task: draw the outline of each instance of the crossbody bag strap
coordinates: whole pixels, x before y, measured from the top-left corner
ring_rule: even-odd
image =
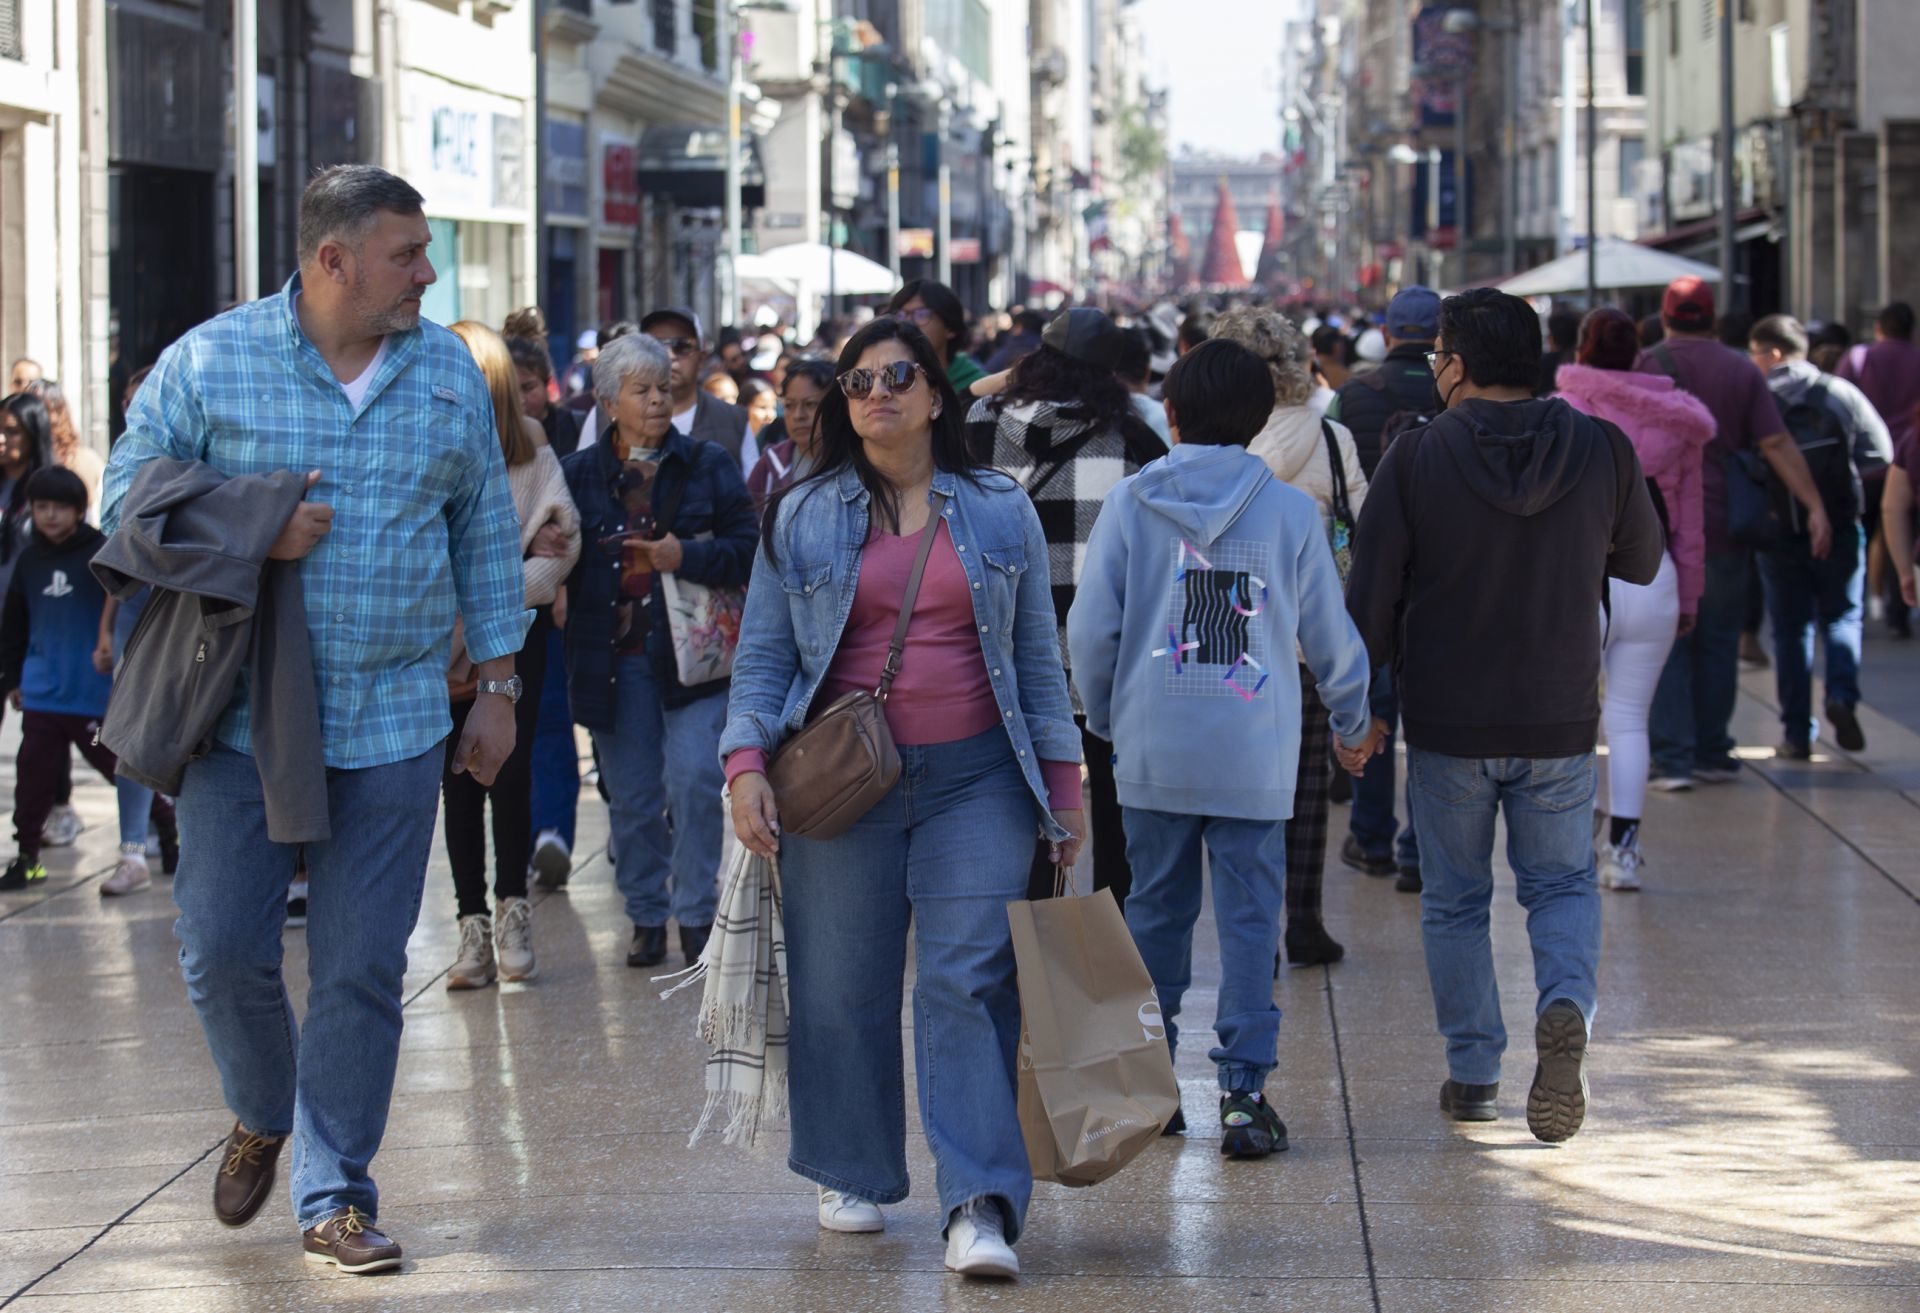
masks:
[[[1351,527],[1355,521],[1349,499],[1349,493],[1343,457],[1340,451],[1336,433],[1331,422],[1323,417],[1320,422],[1330,466],[1333,513],[1337,519]]]
[[[948,499],[946,494],[936,491],[931,494],[931,512],[907,586],[881,678],[875,693],[876,698],[883,703],[889,698],[891,688],[900,670],[912,614]]]

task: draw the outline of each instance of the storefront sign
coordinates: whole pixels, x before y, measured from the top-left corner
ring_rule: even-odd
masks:
[[[903,228],[896,233],[896,251],[901,258],[933,258],[935,246],[935,235],[931,228]]]
[[[410,179],[425,195],[429,213],[453,217],[519,222],[525,220],[526,191],[524,138],[520,102],[479,92],[415,72],[408,79],[407,164]]]
[[[549,217],[588,219],[588,165],[585,127],[581,123],[550,119],[545,126],[545,151],[543,157],[547,205]]]
[[[628,230],[637,228],[640,218],[637,147],[635,143],[612,136],[603,136],[601,146],[602,225],[606,228]]]
[[[951,242],[950,264],[979,264],[982,258],[982,242],[977,238],[954,238]]]

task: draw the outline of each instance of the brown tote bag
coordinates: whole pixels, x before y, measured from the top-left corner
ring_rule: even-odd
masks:
[[[875,692],[857,691],[841,697],[785,742],[772,758],[768,770],[783,831],[816,841],[838,838],[881,800],[896,782],[903,768],[882,710],[901,667],[909,624],[948,497],[936,491],[931,498],[931,511],[905,593],[881,678]]]
[[[1180,1106],[1180,1096],[1155,988],[1110,889],[1089,896],[1013,902],[1008,908],[1023,1019],[1016,1107],[1034,1178],[1070,1186],[1091,1186],[1114,1174],[1157,1139]]]

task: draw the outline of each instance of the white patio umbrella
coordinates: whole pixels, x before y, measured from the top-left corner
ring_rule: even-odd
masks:
[[[1595,252],[1598,291],[1662,287],[1676,278],[1691,275],[1708,282],[1719,282],[1719,271],[1712,266],[1624,240],[1603,237]],[[1498,283],[1499,290],[1521,297],[1548,296],[1584,292],[1587,286],[1587,252],[1578,250]]]
[[[898,290],[902,281],[887,267],[849,250],[833,249],[819,243],[796,243],[777,247],[757,255],[740,257],[741,278],[762,278],[794,286],[807,286],[817,294],[825,294],[830,284],[837,295],[886,295]]]

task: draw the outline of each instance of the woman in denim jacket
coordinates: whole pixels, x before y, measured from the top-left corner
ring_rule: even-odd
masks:
[[[1005,904],[1025,896],[1036,831],[1052,841],[1057,861],[1071,865],[1081,845],[1080,736],[1071,715],[1048,582],[1046,543],[1031,503],[1011,480],[974,464],[966,453],[962,409],[928,340],[911,323],[883,318],[853,335],[819,415],[816,470],[771,502],[751,580],[723,741],[737,836],[754,853],[781,857],[791,1013],[791,1169],[820,1186],[819,1224],[834,1231],[881,1231],[879,1206],[908,1195],[899,1001],[910,924],[916,939],[915,1063],[922,1122],[935,1160],[951,1270],[1008,1277],[1033,1183],[1014,1104],[1020,1017]],[[784,739],[843,693],[877,685],[921,536],[937,534],[886,713],[904,768],[893,790],[845,834],[829,842],[781,836],[765,762]]]

